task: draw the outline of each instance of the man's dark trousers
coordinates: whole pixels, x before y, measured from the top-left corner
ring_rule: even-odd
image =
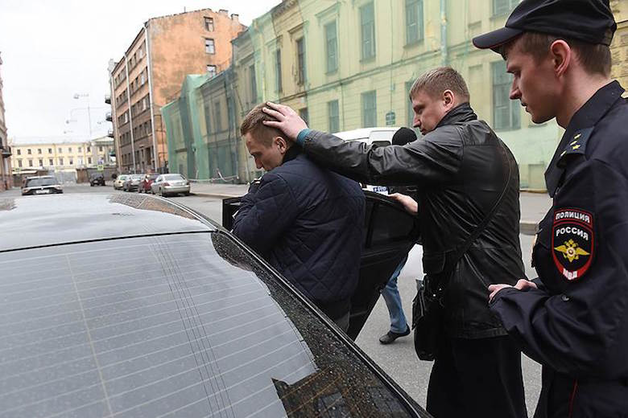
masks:
[[[427,411],[436,418],[471,417],[476,418],[523,418],[528,417],[524,400],[521,366],[521,352],[507,335],[489,338],[469,339],[443,337],[440,343],[439,358],[435,361],[430,378],[427,400]]]

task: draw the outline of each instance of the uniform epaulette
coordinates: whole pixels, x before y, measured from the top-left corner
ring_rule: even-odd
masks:
[[[584,155],[585,153],[587,142],[592,133],[594,129],[593,127],[577,131],[572,138],[567,144],[561,153],[558,162],[557,160],[557,165],[561,166],[565,164],[567,159],[571,156],[578,155]]]

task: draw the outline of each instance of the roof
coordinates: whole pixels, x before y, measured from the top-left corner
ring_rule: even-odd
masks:
[[[213,232],[217,228],[187,209],[168,201],[149,196],[134,195],[78,194],[66,194],[68,195],[26,196],[14,198],[0,198],[0,223],[3,227],[0,236],[0,252],[5,251],[88,241],[189,232]]]

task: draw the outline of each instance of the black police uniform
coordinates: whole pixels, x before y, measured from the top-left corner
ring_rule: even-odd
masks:
[[[628,102],[620,96],[624,91],[615,80],[599,90],[571,119],[546,175],[548,190],[553,197],[553,205],[541,223],[533,253],[533,262],[539,275],[538,290],[523,292],[508,288],[497,292],[490,309],[498,314],[509,334],[519,340],[524,352],[543,365],[543,386],[535,417],[628,417],[628,129]]]

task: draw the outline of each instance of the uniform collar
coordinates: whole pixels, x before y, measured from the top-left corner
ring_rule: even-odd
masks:
[[[561,179],[564,171],[564,167],[560,167],[557,163],[568,143],[578,131],[593,127],[610,109],[625,91],[617,81],[612,81],[597,91],[572,117],[564,133],[552,159],[545,173],[546,186],[550,196],[553,197]]]
[[[443,117],[436,127],[437,128],[459,122],[466,122],[477,119],[477,115],[476,115],[468,102],[459,105],[454,108],[448,113]]]

